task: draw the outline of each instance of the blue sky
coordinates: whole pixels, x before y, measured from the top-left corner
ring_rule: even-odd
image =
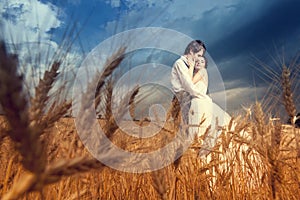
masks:
[[[222,76],[226,89],[228,110],[232,112],[241,108],[241,104],[248,105],[257,98],[261,98],[265,92],[268,85],[259,78],[259,72],[254,66],[260,67],[255,61],[254,57],[272,65],[271,55],[279,54],[283,50],[287,61],[299,52],[300,42],[300,18],[298,13],[300,8],[300,1],[294,0],[279,0],[265,1],[243,0],[203,0],[199,1],[191,0],[94,0],[41,1],[33,0],[0,0],[1,25],[3,26],[2,36],[7,43],[20,43],[41,41],[50,45],[54,49],[58,48],[64,32],[71,29],[72,25],[76,24],[76,31],[80,31],[79,38],[75,43],[72,58],[82,58],[104,40],[120,32],[136,28],[153,26],[171,29],[185,34],[192,38],[203,40],[206,44],[209,54],[216,64]]]

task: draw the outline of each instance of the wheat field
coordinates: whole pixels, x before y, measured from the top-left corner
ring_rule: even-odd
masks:
[[[131,173],[115,170],[93,158],[80,140],[72,117],[64,117],[70,112],[72,101],[50,102],[49,92],[52,87],[61,65],[59,61],[53,63],[35,89],[35,95],[28,99],[23,84],[23,78],[17,72],[17,57],[7,53],[4,44],[0,45],[0,100],[5,114],[0,119],[0,196],[3,200],[14,199],[171,199],[300,199],[300,165],[299,129],[295,128],[293,123],[289,125],[283,124],[280,119],[270,119],[266,116],[261,103],[257,102],[243,115],[235,116],[227,127],[222,127],[222,133],[212,151],[205,157],[199,157],[198,153],[201,148],[201,138],[196,138],[192,145],[185,151],[181,157],[169,165],[159,170],[145,173]],[[124,49],[120,49],[107,61],[104,73],[90,84],[97,85],[97,92],[95,96],[97,106],[104,103],[106,111],[104,118],[97,121],[105,131],[107,137],[116,145],[125,150],[136,152],[149,152],[162,147],[173,139],[178,129],[178,119],[181,113],[174,113],[161,130],[155,137],[144,139],[138,139],[127,135],[119,129],[110,111],[111,86],[109,82],[109,77],[118,66],[123,58]],[[289,117],[297,116],[289,76],[289,68],[283,67],[282,77],[283,91],[283,100]],[[89,124],[85,121],[89,114],[86,110],[88,101],[81,106],[82,122],[85,126],[84,130],[89,134]],[[134,96],[138,93],[137,89],[128,105],[134,109]],[[136,121],[140,125],[147,124],[147,121]],[[106,96],[105,102],[100,98],[101,94]]]

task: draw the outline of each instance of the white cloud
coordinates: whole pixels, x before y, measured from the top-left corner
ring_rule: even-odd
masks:
[[[63,22],[59,19],[59,9],[53,5],[48,3],[48,4],[41,3],[40,1],[34,0],[30,1],[26,0],[12,0],[0,3],[0,13],[2,17],[3,37],[7,43],[18,43],[29,42],[44,41],[48,42],[51,37],[51,33],[48,32],[52,29],[58,28]]]
[[[72,52],[64,52],[64,49],[60,49],[59,44],[52,40],[52,35],[51,31],[60,27],[64,22],[60,19],[61,9],[49,3],[43,3],[37,0],[8,0],[4,2],[2,0],[0,3],[1,29],[2,38],[6,44],[8,51],[17,54],[20,66],[19,70],[25,76],[26,86],[33,95],[34,90],[34,86],[36,86],[39,80],[44,74],[45,70],[49,69],[51,64],[55,60],[59,60],[64,53],[66,55],[62,60],[61,67],[62,65],[61,71],[66,72],[66,75],[60,74],[60,84],[67,84],[63,82],[69,81],[71,73],[82,58],[79,54],[74,51]],[[57,85],[53,88],[56,89],[61,86]]]
[[[241,87],[236,86],[236,87],[231,89],[227,89],[224,91],[215,92],[211,94],[210,94],[214,102],[218,105],[223,109],[232,114],[235,113],[241,113],[242,110],[243,112],[243,106],[248,107],[254,104],[256,100],[261,100],[261,99],[265,94],[268,89],[268,86],[255,87],[239,86]],[[237,82],[235,85],[238,84]]]
[[[111,0],[111,6],[114,7],[112,8],[119,7],[121,3],[120,0]]]
[[[261,99],[264,95],[267,90],[267,86],[262,86],[264,87],[242,87],[226,90],[226,94],[227,110],[229,110],[231,112],[236,112],[240,110],[241,110],[242,106],[246,106],[246,107],[255,103],[255,100]]]
[[[166,3],[169,3],[173,0],[159,0],[161,1],[155,0],[122,0],[122,2],[129,10],[136,9],[143,9],[148,7],[152,7],[159,6]],[[106,3],[110,4],[113,8],[118,7],[120,7],[121,3],[121,0],[107,0]]]
[[[81,2],[81,0],[67,0],[68,4],[79,5]]]

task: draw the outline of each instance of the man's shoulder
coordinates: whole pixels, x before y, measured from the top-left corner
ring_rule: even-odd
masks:
[[[179,57],[174,63],[174,65],[184,65],[184,59],[183,61],[182,57]]]

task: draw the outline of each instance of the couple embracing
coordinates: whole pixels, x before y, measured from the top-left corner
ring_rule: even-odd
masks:
[[[180,104],[182,115],[182,119],[184,124],[189,126],[187,133],[192,140],[195,136],[201,137],[209,127],[209,133],[203,144],[207,148],[213,147],[220,132],[221,131],[217,131],[216,120],[220,121],[222,123],[217,125],[222,126],[229,123],[231,117],[217,105],[212,100],[208,94],[208,85],[207,60],[204,55],[206,51],[206,46],[201,40],[194,40],[188,44],[183,55],[177,60],[175,62],[172,69],[171,80],[173,90],[177,99]]]

